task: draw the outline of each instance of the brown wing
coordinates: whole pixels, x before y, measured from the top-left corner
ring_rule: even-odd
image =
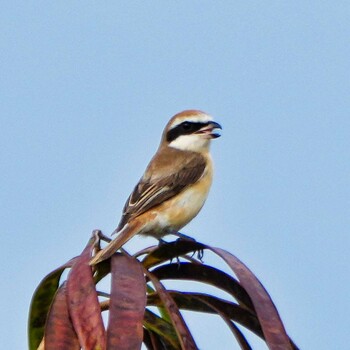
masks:
[[[181,157],[182,164],[180,166],[180,170],[178,167],[170,166],[172,159],[168,159],[161,167],[164,169],[157,169],[160,171],[165,169],[166,175],[160,178],[153,176],[152,172],[143,177],[136,186],[125,204],[121,220],[116,231],[121,230],[124,225],[132,218],[138,216],[151,208],[156,206],[176,195],[182,191],[186,187],[196,182],[202,175],[206,166],[206,162],[203,156],[190,152],[186,152],[186,154]],[[175,172],[170,170],[175,168],[179,169]],[[152,168],[151,164],[148,169]]]

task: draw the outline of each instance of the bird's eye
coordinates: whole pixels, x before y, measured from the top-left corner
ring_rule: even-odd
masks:
[[[182,123],[182,126],[184,130],[190,130],[192,126],[191,123],[187,122],[183,122],[185,123]]]

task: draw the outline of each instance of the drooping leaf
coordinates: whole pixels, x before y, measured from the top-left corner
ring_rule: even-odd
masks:
[[[169,315],[165,307],[163,306],[159,306],[157,307],[160,314],[161,318],[171,324],[171,320]],[[149,295],[156,292],[155,291],[154,288],[153,288],[148,284],[146,284],[147,295]]]
[[[251,300],[245,289],[242,288],[238,281],[224,272],[210,266],[202,264],[196,264],[184,262],[180,263],[162,265],[151,271],[159,280],[170,279],[191,280],[211,285],[221,289],[232,295],[237,300],[239,304],[243,305],[249,309],[254,310]]]
[[[80,350],[80,347],[78,339],[73,327],[69,314],[68,309],[66,294],[66,282],[58,289],[48,315],[45,330],[45,350]]]
[[[271,350],[280,350],[297,349],[291,341],[286,332],[277,310],[269,295],[263,286],[254,274],[236,257],[223,249],[206,246],[211,250],[222,258],[230,267],[239,279],[241,285],[245,288],[252,300],[264,334],[266,342],[270,349]]]
[[[173,325],[162,318],[158,316],[149,310],[147,308],[144,317],[144,326],[148,331],[152,332],[153,336],[157,338],[157,343],[159,343],[167,349],[172,349],[177,350],[181,349],[181,345],[177,336],[176,330]]]
[[[111,292],[109,310],[109,318],[107,332],[107,346],[108,350],[138,349],[141,348],[143,337],[143,321],[146,303],[146,290],[145,279],[142,267],[136,259],[126,255],[116,254],[111,257]]]
[[[143,320],[144,332],[147,331],[153,333],[153,336],[156,336],[158,340],[157,341],[164,345],[168,349],[181,349],[181,347],[175,330],[173,325],[172,325],[171,321],[168,321],[161,316],[158,316],[146,308]],[[100,303],[101,311],[109,310],[110,305],[110,301],[107,300]],[[152,339],[152,334],[150,334],[150,335]]]
[[[242,350],[252,350],[252,349],[246,338],[236,325],[232,322],[227,322],[227,323],[229,326],[236,339]]]
[[[48,312],[53,299],[56,292],[58,288],[60,279],[62,274],[65,269],[72,266],[76,258],[73,258],[65,264],[56,269],[46,276],[40,283],[36,289],[33,295],[30,308],[28,324],[29,350],[36,350],[38,347],[43,337],[45,324],[47,317]]]
[[[227,309],[225,308],[220,309],[217,305],[213,305],[218,303],[215,303],[211,302],[212,296],[208,296],[210,297],[200,297],[199,300],[208,306],[214,311],[223,319],[234,335],[235,336],[238,343],[242,350],[252,350],[246,338],[235,324],[226,314]]]
[[[88,328],[97,324],[97,333],[103,329],[101,338],[106,337],[101,316],[98,317],[98,322],[89,319],[107,309],[110,314],[119,315],[113,320],[110,315],[108,330],[108,350],[119,349],[139,349],[142,341],[152,350],[168,350],[193,349],[197,348],[183,319],[179,309],[205,312],[219,315],[234,334],[241,349],[252,350],[236,323],[238,323],[266,340],[270,350],[298,349],[289,338],[285,331],[276,309],[266,291],[255,277],[238,259],[221,249],[212,247],[193,241],[180,240],[160,246],[149,247],[136,254],[138,258],[145,256],[141,264],[152,272],[140,271],[145,289],[144,273],[155,288],[154,290],[148,285],[147,305],[158,307],[160,315],[154,314],[143,305],[143,320],[138,312],[134,313],[133,307],[139,310],[137,303],[130,302],[141,289],[138,287],[130,288],[130,271],[124,268],[129,266],[128,258],[141,268],[139,262],[124,253],[98,264],[92,268],[86,269],[91,257],[91,251],[100,238],[97,234],[82,254],[69,275],[70,280],[73,270],[74,282],[70,281],[70,299],[60,290],[52,304],[45,334],[53,346],[44,350],[59,349],[80,349],[74,328],[76,326],[80,342],[85,341],[85,350],[105,349],[107,341],[100,340],[97,346],[88,336]],[[44,287],[46,278],[48,295],[39,287],[33,297],[30,315],[29,330],[30,345],[39,344],[43,334],[47,311],[58,287],[61,274],[55,275],[59,268],[42,281]],[[240,304],[199,293],[179,292],[165,290],[160,280],[173,279],[191,280],[212,285],[230,294]],[[201,252],[204,248],[212,251],[225,260],[237,276],[238,280],[221,271],[192,258],[191,253]],[[111,260],[115,260],[115,269],[117,273],[112,269],[112,288],[111,294],[100,292],[102,296],[113,299],[112,304],[109,299],[99,303],[94,285],[111,272]],[[289,344],[285,348],[281,341],[279,332],[284,332]],[[260,315],[266,311],[273,319],[269,323]],[[177,257],[191,262],[166,263]],[[114,333],[115,324],[123,324],[121,333]],[[81,320],[73,325],[71,319],[75,312]],[[36,312],[35,309],[41,308],[41,295],[46,312]],[[84,298],[90,306],[91,315],[85,304]],[[73,310],[71,316],[67,310],[67,306]],[[131,342],[121,338],[123,333]],[[275,310],[275,314],[271,313],[271,305]],[[147,292],[143,288],[144,298]],[[135,333],[137,341],[133,343]],[[272,317],[277,313],[278,319]],[[43,319],[37,316],[42,313]],[[56,322],[59,328],[53,327]],[[38,348],[30,346],[30,350]],[[113,288],[113,283],[119,286]],[[115,342],[119,338],[119,345]],[[89,333],[95,333],[94,329]]]
[[[151,273],[145,269],[144,271],[148,278],[152,283],[156,290],[164,306],[167,310],[178,336],[181,345],[181,349],[191,350],[194,349],[198,349],[192,336],[192,335],[183,319],[183,318],[176,304],[171,296],[163,286],[159,280]]]
[[[94,281],[96,285],[99,282],[110,273],[111,269],[110,265],[111,265],[109,260],[105,260],[100,263],[95,265],[94,268],[95,268]]]
[[[144,329],[144,340],[143,342],[145,346],[146,344],[147,349],[152,350],[180,350],[181,348],[180,346],[175,348],[170,345],[170,344],[166,342],[166,340],[156,333],[153,332],[146,329]]]
[[[259,321],[255,315],[247,309],[236,304],[208,294],[187,292],[168,291],[169,294],[173,299],[178,307],[185,310],[209,313],[217,313],[217,309],[228,318],[239,323],[260,337],[264,338]],[[159,295],[156,294],[148,296],[148,305],[152,305],[157,306],[162,303],[160,299]]]
[[[89,264],[93,249],[96,243],[96,237],[92,236],[88,244],[71,269],[67,279],[67,297],[69,313],[81,346],[87,350],[104,350],[106,347],[106,337],[101,312],[100,306],[93,278],[92,268]]]
[[[146,329],[144,329],[144,332],[143,343],[146,347],[147,350],[163,350],[162,344],[159,343],[159,340],[157,336],[152,332]]]
[[[206,249],[211,250],[223,258],[233,270],[238,278],[239,282],[246,291],[252,300],[257,299],[253,303],[254,307],[259,306],[260,311],[258,314],[260,320],[260,315],[265,312],[265,304],[267,307],[265,317],[270,322],[266,323],[263,317],[260,321],[265,324],[263,327],[265,336],[268,338],[267,342],[272,350],[279,349],[279,346],[288,346],[284,349],[297,349],[286,333],[282,322],[275,307],[266,291],[254,275],[248,270],[249,274],[245,274],[246,278],[244,283],[239,275],[240,267],[240,262],[235,256],[236,262],[236,268],[234,269],[232,264],[227,261],[231,258],[224,259],[225,251],[221,249],[221,253],[218,248],[217,249],[194,241],[178,240],[177,241],[165,244],[151,250],[151,253],[143,259],[143,264],[148,268],[161,264],[167,261],[190,252],[194,252]],[[264,291],[261,295],[260,295],[260,291]],[[234,256],[227,252],[225,253]],[[263,301],[266,303],[261,303]]]

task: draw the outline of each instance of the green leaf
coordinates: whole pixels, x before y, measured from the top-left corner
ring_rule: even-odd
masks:
[[[146,309],[144,317],[144,326],[148,331],[152,332],[153,336],[157,336],[157,341],[161,344],[166,345],[165,349],[181,349],[180,343],[173,325],[162,318],[158,316],[152,312],[150,310]]]
[[[55,294],[58,288],[60,279],[62,274],[65,269],[71,267],[77,258],[73,258],[73,259],[56,269],[46,276],[40,283],[36,289],[33,295],[31,302],[29,314],[28,326],[29,348],[31,350],[36,350],[38,347],[44,335],[44,329],[49,309]]]

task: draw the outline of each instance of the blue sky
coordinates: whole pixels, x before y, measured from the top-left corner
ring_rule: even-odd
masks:
[[[124,202],[157,147],[162,129],[172,115],[184,109],[197,108],[212,114],[223,126],[223,136],[213,144],[212,151],[216,167],[215,179],[209,198],[201,214],[182,231],[205,243],[226,248],[246,263],[258,276],[272,296],[290,335],[302,349],[346,349],[349,343],[350,303],[349,245],[350,209],[349,153],[350,145],[350,46],[349,3],[345,1],[218,1],[137,2],[91,1],[13,1],[2,4],[0,14],[1,76],[0,83],[1,221],[3,230],[1,262],[1,348],[26,349],[26,326],[29,303],[34,289],[44,275],[81,251],[95,227],[108,234],[116,227]],[[222,349],[231,349],[230,336],[224,324],[212,318],[208,321],[201,315],[188,316],[202,349],[212,349],[219,333]],[[129,249],[139,249],[154,242],[135,238]],[[266,349],[261,342],[256,342],[254,349]]]

